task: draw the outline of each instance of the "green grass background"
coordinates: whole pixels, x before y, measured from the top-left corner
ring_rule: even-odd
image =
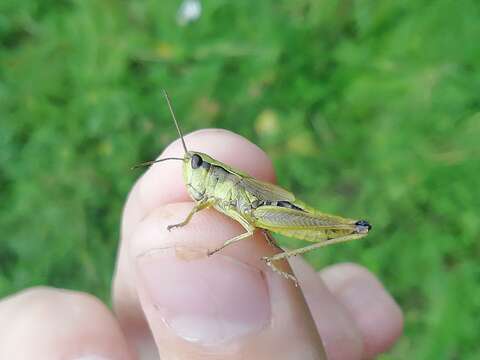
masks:
[[[351,217],[365,217],[374,224],[374,231],[365,241],[328,248],[306,256],[319,268],[340,261],[355,261],[376,272],[401,305],[406,317],[405,335],[384,359],[475,359],[480,357],[480,217],[480,3],[476,1],[352,1],[277,1],[204,1],[201,19],[184,27],[175,20],[180,1],[2,0],[0,7],[0,291],[1,297],[37,283],[92,292],[108,302],[123,202],[138,173],[128,170],[133,163],[152,158],[177,136],[159,88],[168,88],[185,132],[207,127],[223,127],[239,133],[261,146],[274,160],[280,183],[322,210]]]

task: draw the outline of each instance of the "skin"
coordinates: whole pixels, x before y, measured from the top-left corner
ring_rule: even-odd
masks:
[[[390,348],[402,332],[403,318],[401,310],[376,277],[364,268],[354,264],[336,264],[317,273],[301,258],[291,259],[290,264],[299,281],[298,287],[274,273],[259,258],[277,253],[260,234],[231,246],[208,258],[204,258],[204,251],[220,246],[224,240],[241,232],[241,227],[229,218],[210,209],[198,213],[187,226],[168,232],[166,227],[183,219],[193,206],[182,181],[181,162],[170,161],[153,165],[136,183],[131,191],[124,209],[116,270],[112,285],[114,314],[98,300],[87,294],[51,288],[28,289],[0,301],[0,323],[10,325],[0,329],[0,358],[17,359],[37,358],[60,359],[92,358],[123,359],[156,359],[161,354],[162,359],[261,359],[274,357],[278,359],[323,359],[327,353],[329,359],[363,359],[372,358]],[[265,181],[275,182],[272,164],[264,152],[244,138],[227,131],[209,129],[186,135],[187,147],[207,153],[219,160]],[[198,322],[168,322],[174,312],[176,319],[191,319],[191,314],[210,313],[212,308],[219,309],[208,322],[201,315]],[[181,142],[175,141],[160,156],[182,156]],[[182,290],[196,289],[191,296],[175,297]],[[201,331],[189,328],[191,324],[205,326]],[[335,251],[333,246],[322,251]],[[259,315],[252,318],[251,312]]]

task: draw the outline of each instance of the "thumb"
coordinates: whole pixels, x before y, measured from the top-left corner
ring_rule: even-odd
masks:
[[[261,256],[269,255],[274,251],[264,240],[261,234],[228,247],[213,256],[206,257],[207,250],[215,248],[244,230],[236,223],[214,211],[206,210],[196,214],[188,225],[171,231],[166,230],[167,226],[182,221],[193,207],[192,203],[178,203],[165,206],[154,211],[141,222],[133,236],[131,254],[136,264],[137,288],[143,310],[151,329],[162,359],[305,359],[325,359],[324,351],[313,320],[300,290],[293,283],[274,273],[260,260]]]

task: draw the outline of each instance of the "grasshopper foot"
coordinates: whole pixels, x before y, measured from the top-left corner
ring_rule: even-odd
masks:
[[[293,282],[295,287],[298,287],[298,282],[295,276],[294,275],[287,272],[281,270],[274,265],[269,257],[268,257],[265,256],[261,258],[273,271],[289,280]]]
[[[221,249],[215,249],[213,250],[208,250],[207,252],[207,256],[211,256],[219,251]]]
[[[179,223],[177,224],[168,225],[167,227],[167,229],[169,232],[173,229],[181,227],[185,224],[182,223]]]

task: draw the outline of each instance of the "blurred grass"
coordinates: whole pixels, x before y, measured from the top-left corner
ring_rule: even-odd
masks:
[[[371,220],[375,229],[366,241],[326,249],[307,256],[319,268],[338,261],[356,261],[379,275],[406,312],[405,335],[386,359],[472,359],[480,357],[480,270],[479,266],[480,140],[480,4],[476,1],[240,1],[204,1],[201,19],[182,27],[175,22],[179,1],[3,1],[0,6],[0,296],[34,285],[45,284],[94,292],[107,302],[117,242],[122,205],[137,174],[128,171],[130,165],[157,155],[176,135],[159,89],[168,88],[185,132],[206,127],[222,127],[240,133],[265,149],[273,157],[280,183],[324,211]]]

